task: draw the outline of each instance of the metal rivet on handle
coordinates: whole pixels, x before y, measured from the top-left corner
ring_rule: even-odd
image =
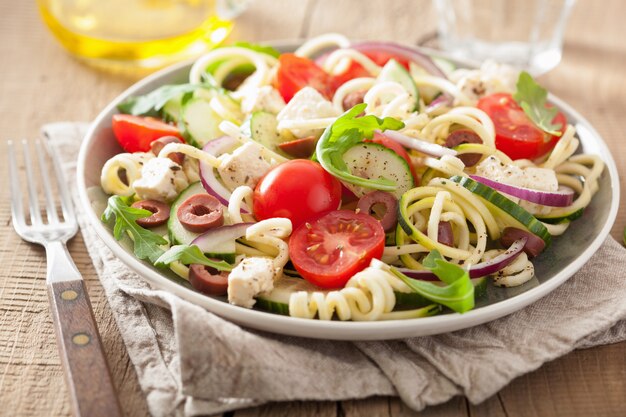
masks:
[[[85,333],[77,333],[72,337],[72,341],[74,344],[82,346],[88,344],[90,341],[90,336]]]
[[[78,297],[78,293],[76,291],[72,290],[66,290],[61,293],[61,297],[63,300],[70,301],[75,299]]]

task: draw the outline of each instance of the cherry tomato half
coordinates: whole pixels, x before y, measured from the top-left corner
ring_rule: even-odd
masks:
[[[294,229],[309,220],[327,212],[337,209],[341,201],[341,185],[339,181],[325,170],[318,164],[309,160],[297,159],[280,164],[267,173],[258,183],[253,194],[253,209],[255,217],[260,220],[276,217],[290,218]]]
[[[293,232],[289,241],[289,253],[291,261],[298,272],[308,281],[322,288],[339,288],[344,287],[347,281],[355,274],[368,266],[372,258],[381,258],[384,248],[385,233],[379,221],[370,215],[346,210],[331,211],[315,220],[302,225]]]
[[[124,150],[128,152],[146,152],[150,151],[150,145],[153,141],[165,136],[175,136],[184,141],[177,127],[168,124],[158,119],[151,117],[146,117],[123,114],[117,114],[112,116],[112,127],[114,135]]]
[[[497,148],[513,159],[536,159],[552,150],[560,138],[546,133],[538,127],[531,121],[511,95],[507,93],[497,93],[484,97],[478,101],[477,107],[487,113],[495,125],[496,135],[495,143]],[[560,111],[551,122],[555,124],[562,124],[561,132],[563,133],[566,127],[566,118]]]
[[[309,86],[315,89],[327,98],[331,99],[334,92],[331,76],[318,66],[312,60],[289,53],[284,53],[279,58],[279,65],[275,81],[275,86],[278,90],[286,102],[289,102],[296,92],[307,86]]]

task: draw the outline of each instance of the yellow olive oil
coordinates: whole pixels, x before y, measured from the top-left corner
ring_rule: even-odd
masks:
[[[122,66],[156,68],[179,60],[197,55],[223,41],[232,29],[232,22],[218,16],[217,0],[37,0],[43,20],[62,45],[72,53],[93,63],[108,66]]]

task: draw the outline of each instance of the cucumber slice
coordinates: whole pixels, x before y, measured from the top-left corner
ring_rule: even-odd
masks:
[[[342,157],[347,166],[352,174],[369,179],[380,179],[385,178],[395,182],[397,187],[393,194],[399,199],[405,192],[414,187],[413,177],[409,166],[403,158],[390,149],[378,144],[372,143],[361,143],[347,150]],[[358,198],[373,190],[347,183],[345,184]]]
[[[292,277],[284,276],[275,282],[273,290],[268,293],[260,294],[256,297],[256,306],[266,311],[273,313],[285,315],[289,315],[289,301],[291,294],[300,291],[312,292],[317,291],[328,292],[323,290],[303,279]]]
[[[258,143],[272,151],[280,154],[284,156],[288,156],[278,147],[278,144],[283,142],[283,137],[279,134],[277,129],[278,123],[276,116],[268,112],[258,111],[252,114],[250,118],[243,123],[242,128],[243,133],[251,138]]]
[[[583,215],[584,211],[584,207],[567,214],[554,217],[536,217],[541,221],[545,223],[552,224],[561,224],[566,222],[570,222],[579,218]]]
[[[182,106],[182,115],[181,120],[185,136],[191,139],[191,143],[199,147],[203,146],[209,141],[223,135],[218,125],[222,122],[222,118],[214,112],[208,99],[197,97],[193,97]]]
[[[182,99],[183,95],[179,96],[171,99],[166,102],[162,109],[162,113],[165,120],[178,123],[181,118],[182,112]]]
[[[543,224],[535,217],[527,211],[495,190],[468,177],[454,176],[449,179],[455,182],[482,198],[486,203],[490,211],[498,215],[499,218],[504,220],[505,224],[515,227],[523,228],[543,239],[548,247],[551,242],[551,235]]]
[[[391,58],[382,69],[377,79],[379,82],[388,82],[390,81],[398,83],[407,91],[413,100],[414,104],[411,110],[413,111],[417,110],[420,96],[419,95],[419,91],[413,79],[405,67],[400,64],[395,60]]]
[[[457,69],[456,64],[455,64],[451,61],[447,59],[439,57],[431,57],[432,60],[446,76],[448,76]]]

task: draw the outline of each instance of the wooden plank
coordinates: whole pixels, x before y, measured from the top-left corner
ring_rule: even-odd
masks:
[[[337,406],[335,402],[307,401],[292,401],[294,402],[272,403],[257,407],[241,410],[234,412],[233,417],[288,417],[292,416],[305,417],[338,417],[337,410]]]
[[[476,405],[467,402],[468,411],[469,417],[480,417],[484,416],[495,417],[508,417],[509,415],[499,394],[497,394],[486,400],[480,404]]]
[[[551,415],[575,416],[612,416],[623,415],[625,409],[626,387],[626,350],[623,343],[576,351],[557,360],[544,365],[536,371],[515,380],[501,391],[500,396],[509,416],[532,417]]]
[[[454,397],[450,400],[443,404],[427,407],[423,411],[417,412],[409,408],[397,398],[389,398],[389,415],[392,417],[458,417],[465,416],[469,417],[467,405],[467,400],[463,397]]]

